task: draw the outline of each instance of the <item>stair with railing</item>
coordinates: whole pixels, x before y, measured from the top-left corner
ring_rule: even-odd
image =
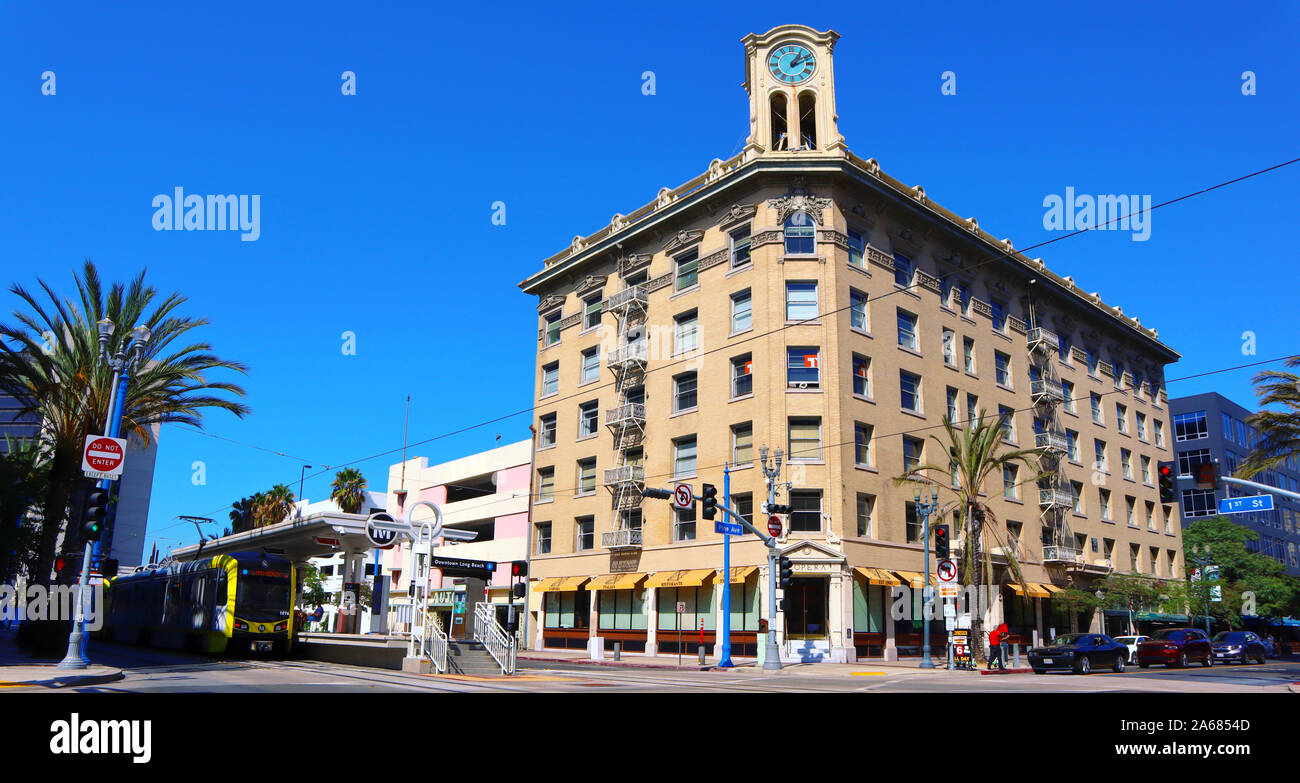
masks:
[[[497,620],[495,605],[488,603],[478,603],[475,607],[473,638],[496,666],[494,673],[501,675],[514,675],[516,668],[516,639],[504,629]],[[477,663],[481,669],[483,665],[482,656],[474,657],[474,649],[458,641],[457,646],[456,661],[468,664]]]
[[[441,626],[441,622],[437,614],[423,606],[418,613],[418,622],[412,622],[411,641],[411,656],[430,661],[434,672],[446,674],[448,666],[449,637]]]

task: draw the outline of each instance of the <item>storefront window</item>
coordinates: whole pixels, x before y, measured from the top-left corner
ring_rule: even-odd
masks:
[[[545,611],[544,628],[570,629],[588,627],[590,611],[590,594],[584,590],[566,592],[549,592],[545,594]]]
[[[751,577],[746,583],[734,583],[730,586],[731,598],[730,626],[732,631],[757,631],[760,614],[760,605],[758,583],[756,578]]]
[[[599,592],[599,626],[601,630],[645,630],[647,626],[647,616],[644,603],[644,590],[639,589],[638,590],[603,590]]]
[[[881,586],[869,585],[860,579],[854,579],[854,612],[853,629],[855,633],[885,633],[885,588]]]
[[[678,631],[678,615],[676,608],[679,601],[685,603],[685,612],[680,615],[682,632],[699,631],[701,620],[704,620],[703,630],[712,631],[715,627],[715,617],[713,597],[713,586],[679,588],[663,587],[658,588],[658,630]]]

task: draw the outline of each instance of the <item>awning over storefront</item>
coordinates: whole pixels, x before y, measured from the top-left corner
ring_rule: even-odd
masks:
[[[729,583],[735,584],[745,582],[753,574],[758,571],[758,566],[745,566],[731,567],[730,572]]]
[[[1056,593],[1062,592],[1065,589],[1049,583],[1033,583],[1055,596]]]
[[[591,578],[584,576],[572,576],[568,577],[549,577],[530,584],[530,588],[534,593],[551,592],[568,592],[577,590]]]
[[[652,575],[646,585],[651,588],[664,587],[693,587],[702,586],[714,573],[714,569],[696,569],[694,570],[684,570],[659,572]]]
[[[625,573],[623,574],[610,574],[593,577],[586,587],[588,591],[635,589],[639,583],[648,577],[647,573]]]
[[[860,567],[855,567],[855,572],[864,577],[870,585],[902,585],[903,581],[896,575],[892,572],[884,569]]]
[[[925,583],[925,577],[922,573],[899,570],[895,569],[894,573],[906,582],[910,582],[910,586],[915,587],[923,587]]]
[[[1144,612],[1136,612],[1135,619],[1139,621],[1150,622],[1188,622],[1189,617],[1185,614],[1175,614],[1152,612]]]
[[[1038,598],[1043,598],[1050,597],[1051,593],[1039,584],[1031,582],[1027,582],[1024,586],[1017,582],[1013,582],[1006,585],[1017,595]]]

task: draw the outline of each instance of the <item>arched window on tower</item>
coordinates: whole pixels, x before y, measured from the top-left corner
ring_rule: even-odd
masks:
[[[799,97],[799,121],[801,137],[801,145],[803,149],[813,150],[817,149],[816,106],[816,95],[811,92],[804,92]]]
[[[788,128],[787,99],[785,93],[773,93],[770,100],[771,120],[771,150],[783,150],[789,147]]]
[[[806,212],[796,211],[788,216],[783,227],[785,250],[786,255],[799,254],[815,254],[815,233],[816,225],[812,218]]]

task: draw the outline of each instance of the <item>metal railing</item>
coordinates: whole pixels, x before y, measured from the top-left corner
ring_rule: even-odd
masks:
[[[602,548],[611,549],[642,549],[642,531],[638,529],[622,529],[602,533]]]
[[[629,483],[644,484],[645,478],[644,465],[624,465],[604,470],[604,485],[610,486]]]
[[[648,292],[645,285],[638,284],[617,292],[609,296],[605,303],[605,311],[612,311],[627,304],[638,304],[643,307],[648,307]]]
[[[1040,346],[1048,348],[1051,350],[1059,350],[1060,344],[1058,335],[1041,327],[1028,330],[1027,337],[1028,346],[1032,349]]]
[[[426,607],[420,607],[420,624],[412,623],[411,642],[417,657],[428,659],[437,673],[447,673],[447,659],[449,643],[448,636],[441,626],[441,622],[437,614]]]
[[[1059,507],[1072,508],[1074,504],[1074,500],[1073,496],[1070,492],[1060,489],[1039,489],[1039,504],[1040,508],[1046,508]]]
[[[1068,546],[1050,545],[1044,545],[1043,550],[1043,554],[1044,562],[1056,562],[1079,563],[1083,563],[1083,555],[1077,548]]]
[[[607,353],[606,363],[612,367],[619,367],[630,364],[644,363],[648,361],[648,344],[643,340],[639,340],[627,344]]]
[[[1042,432],[1036,434],[1035,439],[1036,448],[1053,452],[1062,453],[1067,453],[1069,444],[1067,436],[1061,433],[1051,432]]]
[[[1031,381],[1031,395],[1036,402],[1046,399],[1061,403],[1064,399],[1064,392],[1062,384],[1056,381],[1045,379]]]
[[[607,426],[639,425],[644,426],[646,422],[646,412],[644,403],[626,403],[607,410],[605,420]]]
[[[500,667],[503,675],[514,675],[516,668],[516,650],[515,639],[498,623],[494,604],[479,602],[475,607],[474,639],[482,644]]]

